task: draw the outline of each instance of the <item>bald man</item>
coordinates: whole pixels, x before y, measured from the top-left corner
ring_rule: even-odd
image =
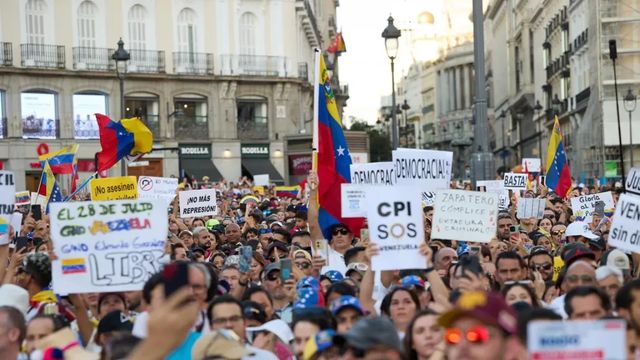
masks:
[[[570,265],[565,275],[561,286],[565,293],[555,299],[549,304],[549,308],[553,310],[567,320],[568,316],[564,308],[565,298],[565,294],[571,290],[580,286],[597,286],[596,275],[594,267],[586,261],[579,260]]]
[[[225,234],[227,242],[227,243],[236,245],[241,239],[241,231],[240,226],[234,223],[229,223],[225,228]]]
[[[435,256],[434,266],[436,270],[443,270],[448,271],[449,267],[453,261],[458,261],[458,257],[456,252],[454,249],[447,247],[439,249]]]

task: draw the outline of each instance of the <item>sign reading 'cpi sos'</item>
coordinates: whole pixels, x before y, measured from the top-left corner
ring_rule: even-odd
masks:
[[[379,246],[380,254],[372,258],[372,267],[373,271],[423,268],[426,260],[419,254],[418,249],[424,238],[424,227],[422,217],[421,196],[422,190],[418,187],[407,187],[398,186],[391,188],[367,187],[367,215],[371,240]]]

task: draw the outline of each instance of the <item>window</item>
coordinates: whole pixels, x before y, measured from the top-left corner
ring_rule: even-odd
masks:
[[[44,0],[28,0],[26,4],[26,23],[27,43],[32,44],[45,44],[45,37],[44,30],[45,20],[46,4]]]
[[[141,97],[134,96],[125,98],[125,118],[139,117],[147,126],[151,131],[155,139],[160,138],[159,113],[159,105],[158,98],[154,96],[143,94],[141,94]]]
[[[240,19],[239,32],[240,40],[239,38],[240,55],[255,55],[255,38],[256,24],[257,20],[254,14],[249,12],[245,12]]]
[[[21,93],[21,116],[23,132],[23,138],[48,139],[55,139],[57,134],[57,117],[56,94],[43,92],[34,91],[32,92],[25,92]]]
[[[199,139],[209,139],[207,109],[207,99],[202,97],[189,96],[189,98],[175,99],[174,107],[176,112],[174,123],[175,137],[180,140]]]
[[[132,7],[129,11],[128,16],[128,31],[129,45],[130,49],[141,50],[146,50],[146,30],[147,10],[141,5],[137,4]]]
[[[73,114],[74,138],[79,139],[99,139],[99,132],[95,113],[107,114],[106,108],[107,100],[107,96],[100,94],[73,94]]]
[[[267,105],[265,102],[243,99],[245,100],[238,100],[237,107],[237,112],[238,120],[237,124],[238,138],[242,140],[251,139],[268,139],[268,128]]]
[[[6,128],[6,117],[4,107],[5,96],[5,92],[4,91],[0,91],[0,138],[2,138],[6,137],[6,132],[5,134]]]
[[[192,53],[196,52],[197,46],[197,35],[196,18],[196,14],[194,10],[190,8],[186,8],[181,10],[178,16],[178,51],[181,52]]]
[[[92,48],[96,48],[96,22],[97,6],[92,1],[86,0],[80,4],[78,11],[77,25],[78,29],[78,45],[81,47]]]

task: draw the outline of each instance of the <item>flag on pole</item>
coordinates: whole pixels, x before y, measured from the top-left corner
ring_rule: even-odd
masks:
[[[346,52],[346,45],[345,43],[341,32],[338,32],[334,40],[331,44],[327,50],[327,52],[334,54],[339,55],[344,52]]]
[[[44,154],[39,156],[40,165],[43,169],[46,161],[48,163],[51,169],[54,174],[73,174],[77,172],[77,152],[79,145],[75,144],[73,145],[67,146],[56,152]]]
[[[546,166],[546,184],[549,189],[554,191],[558,195],[565,198],[570,190],[572,185],[571,175],[569,166],[563,143],[563,139],[559,121],[556,115],[551,136],[549,142],[547,153]]]
[[[60,202],[63,200],[61,191],[54,174],[48,162],[49,161],[45,161],[43,171],[41,176],[40,187],[38,191],[39,195],[45,196],[46,212],[47,214],[49,210],[49,204],[52,202]]]
[[[345,138],[334,95],[331,88],[329,76],[322,56],[318,56],[319,74],[316,79],[317,95],[315,100],[317,104],[315,137],[317,142],[317,171],[319,182],[318,195],[319,217],[319,224],[326,238],[331,239],[329,231],[331,226],[338,223],[345,223],[353,233],[357,233],[363,225],[363,218],[341,218],[341,183],[351,183],[350,174],[351,156]]]
[[[152,150],[153,136],[151,132],[143,122],[138,118],[123,119],[119,122],[114,122],[106,116],[101,114],[95,114],[98,123],[102,150],[98,154],[98,171],[108,170],[117,162],[126,156],[134,156],[148,153]]]

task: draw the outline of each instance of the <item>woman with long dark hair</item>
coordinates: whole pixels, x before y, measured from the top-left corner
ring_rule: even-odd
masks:
[[[407,328],[413,317],[420,309],[420,303],[418,298],[415,293],[407,289],[398,286],[387,294],[382,301],[381,306],[381,313],[390,318],[394,325],[401,340],[404,336]]]
[[[410,360],[425,360],[444,359],[443,329],[437,323],[438,313],[430,309],[426,309],[417,313],[408,326],[404,341],[405,352]]]

